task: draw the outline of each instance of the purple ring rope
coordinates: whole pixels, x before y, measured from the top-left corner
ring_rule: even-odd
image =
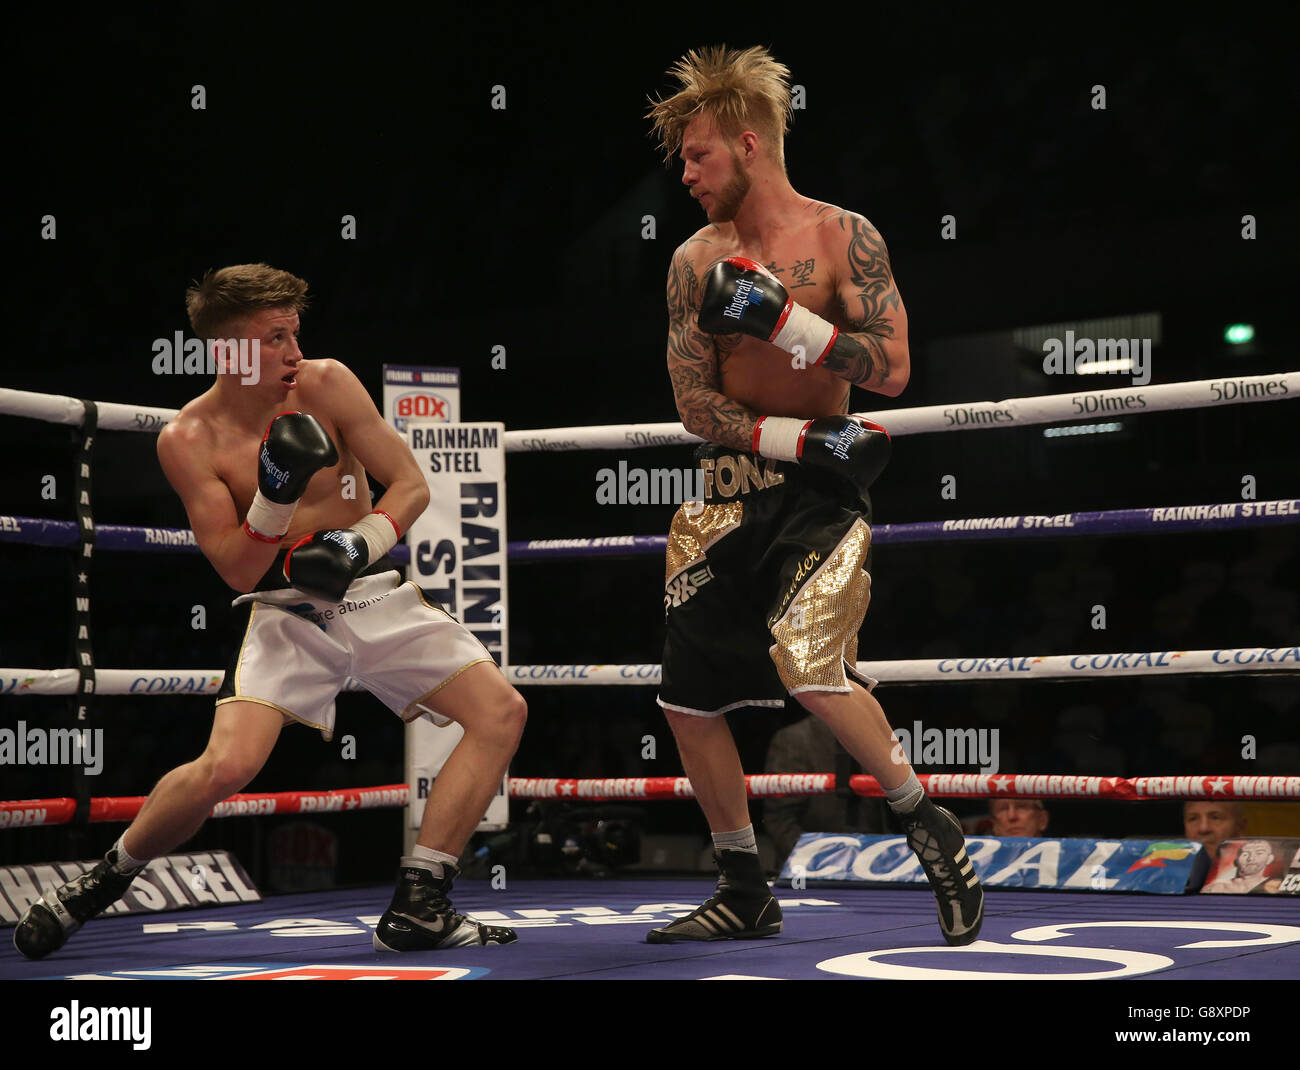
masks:
[[[1047,516],[1034,515],[874,525],[872,529],[873,543],[901,545],[928,542],[1092,535],[1148,534],[1163,532],[1218,531],[1300,523],[1300,498],[1265,501],[1081,512]],[[508,554],[512,561],[591,558],[663,554],[668,540],[662,534],[509,541]],[[200,552],[190,530],[102,524],[95,527],[95,544],[98,549],[155,552]],[[0,541],[54,547],[75,545],[79,538],[74,522],[36,518],[0,516]],[[409,564],[410,548],[399,543],[390,553],[400,563]]]

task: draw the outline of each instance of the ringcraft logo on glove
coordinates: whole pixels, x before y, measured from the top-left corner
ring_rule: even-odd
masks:
[[[738,320],[742,319],[749,306],[761,303],[764,298],[762,291],[756,289],[752,281],[743,279],[738,282],[736,291],[731,302],[724,311],[724,316]]]
[[[358,550],[348,535],[341,531],[331,531],[321,536],[321,541],[334,543],[340,546],[347,555],[350,560],[355,560],[358,555]]]
[[[841,431],[837,433],[833,432],[829,435],[825,443],[826,446],[838,460],[847,461],[849,449],[852,443],[866,431],[859,424],[849,424]]]
[[[268,445],[264,440],[261,451],[260,461],[267,476],[276,489],[284,487],[292,478],[292,474],[287,470],[276,466],[271,459]]]

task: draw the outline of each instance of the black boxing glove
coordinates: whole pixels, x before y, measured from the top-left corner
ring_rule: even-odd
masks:
[[[300,540],[290,548],[285,558],[283,570],[286,579],[299,590],[336,602],[342,601],[350,584],[369,562],[368,551],[364,540],[358,533],[345,529],[318,531]]]
[[[793,354],[801,346],[804,358],[816,366],[830,350],[838,336],[838,328],[791,299],[783,285],[760,264],[747,258],[735,256],[723,260],[713,266],[706,275],[698,322],[700,329],[711,334],[744,333],[771,343]]]
[[[809,420],[780,417],[761,417],[756,424],[753,436],[753,451],[763,456],[778,460],[791,461],[832,472],[851,481],[865,494],[887,465],[891,451],[891,440],[886,428],[855,416],[843,415]]]
[[[288,550],[282,568],[285,579],[301,591],[337,602],[342,601],[353,580],[372,562],[378,561],[392,548],[400,534],[391,516],[384,511],[374,511],[350,528],[318,531],[299,540]]]
[[[243,524],[244,532],[259,542],[278,543],[288,531],[293,513],[314,473],[339,462],[336,447],[320,422],[313,416],[299,412],[288,412],[277,416],[268,426],[259,451],[258,490]]]

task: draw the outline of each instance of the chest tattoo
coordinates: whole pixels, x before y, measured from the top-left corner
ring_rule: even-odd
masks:
[[[765,265],[766,269],[779,279],[788,291],[804,287],[815,285],[815,258],[811,257],[805,260],[796,259],[789,267],[780,267],[773,262]]]

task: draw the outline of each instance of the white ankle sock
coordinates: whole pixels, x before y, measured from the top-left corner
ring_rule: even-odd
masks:
[[[724,849],[729,850],[742,851],[754,854],[758,853],[755,834],[751,823],[743,828],[728,832],[711,834],[716,849],[720,851]]]
[[[112,868],[117,872],[124,874],[140,869],[145,865],[147,860],[136,859],[127,852],[123,844],[125,832],[123,833],[110,850],[116,853],[116,860]]]
[[[401,861],[402,865],[428,870],[433,873],[435,877],[441,877],[445,875],[444,866],[449,865],[455,866],[459,859],[455,856],[416,844],[412,849],[412,855],[403,857]]]
[[[886,790],[886,798],[891,809],[897,814],[906,814],[911,812],[919,803],[924,796],[924,790],[913,770],[905,782],[895,788]]]

